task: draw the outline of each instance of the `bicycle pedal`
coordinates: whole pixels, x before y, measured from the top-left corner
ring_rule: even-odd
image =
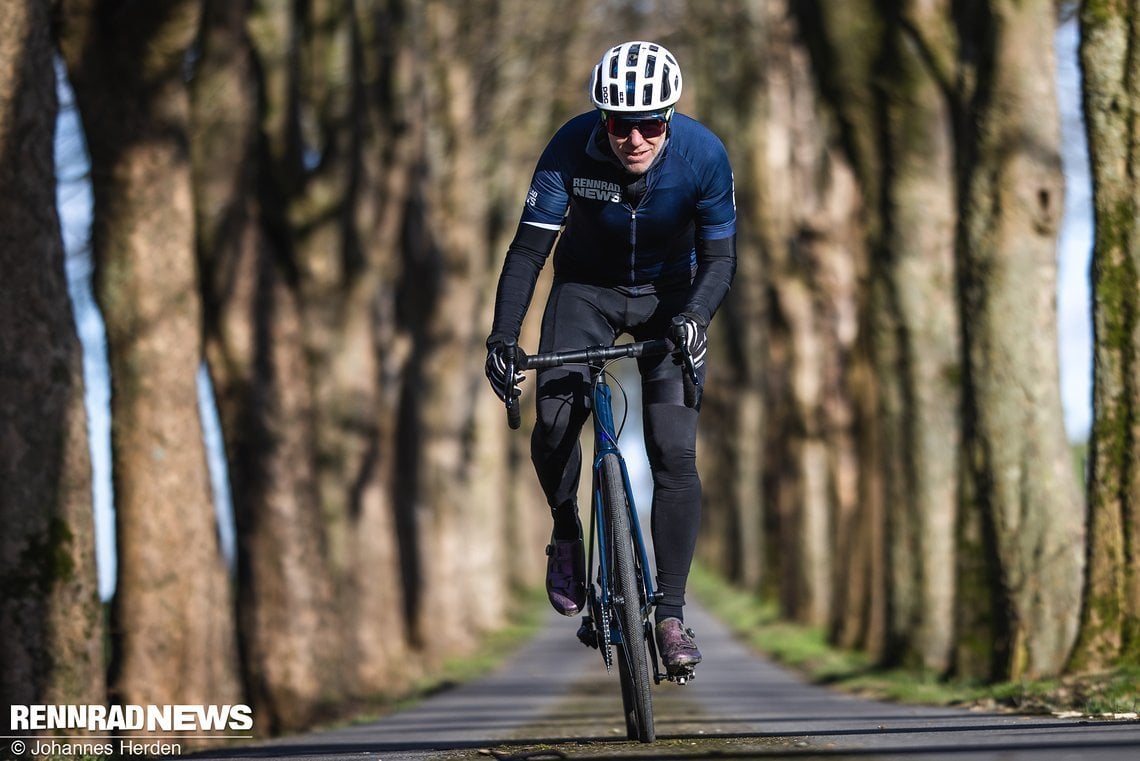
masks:
[[[695,679],[695,668],[691,667],[684,667],[671,670],[667,673],[668,680],[676,683],[682,686],[693,679]]]
[[[577,637],[582,644],[595,649],[599,648],[597,630],[593,627],[591,619],[586,618],[577,630]]]

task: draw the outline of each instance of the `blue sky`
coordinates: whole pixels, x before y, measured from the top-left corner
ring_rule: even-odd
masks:
[[[1092,243],[1091,189],[1083,124],[1079,106],[1076,20],[1067,21],[1054,37],[1058,61],[1058,95],[1062,118],[1063,161],[1066,178],[1066,212],[1058,244],[1058,329],[1062,395],[1066,429],[1072,441],[1086,440],[1091,422],[1091,333],[1089,271]],[[110,472],[110,425],[108,409],[110,395],[103,324],[90,292],[91,265],[86,253],[91,204],[82,139],[68,92],[61,86],[61,111],[56,134],[56,158],[59,177],[58,201],[67,256],[67,271],[79,335],[84,347],[84,369],[94,481],[94,504],[100,593],[106,600],[114,590],[114,514]],[[233,556],[233,538],[229,516],[229,499],[220,452],[218,427],[207,376],[203,371],[199,378],[200,401],[216,500],[219,506],[219,532],[228,558]],[[630,458],[631,477],[641,484],[648,480],[647,467],[635,458]],[[630,417],[629,441],[641,440],[636,421]],[[649,506],[645,493],[637,498],[641,507]]]
[[[1092,352],[1090,264],[1093,242],[1092,193],[1084,125],[1080,105],[1077,22],[1074,18],[1063,25],[1055,36],[1058,64],[1058,96],[1061,109],[1063,160],[1066,182],[1065,219],[1058,242],[1058,333],[1062,399],[1064,403],[1066,430],[1073,441],[1086,441],[1091,424],[1092,377],[1091,372]]]

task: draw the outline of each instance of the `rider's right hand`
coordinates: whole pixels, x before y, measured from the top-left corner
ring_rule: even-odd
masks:
[[[525,379],[524,374],[516,369],[513,384],[507,375],[507,367],[508,363],[507,344],[502,341],[488,342],[488,352],[485,367],[485,372],[492,388],[498,397],[505,402],[507,398],[508,388],[512,390],[513,396],[518,397],[521,393],[517,385]],[[516,353],[522,353],[516,348]]]

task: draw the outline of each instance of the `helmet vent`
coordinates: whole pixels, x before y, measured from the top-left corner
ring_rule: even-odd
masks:
[[[629,47],[627,56],[626,67],[636,67],[638,61],[640,50],[640,44],[635,44]]]

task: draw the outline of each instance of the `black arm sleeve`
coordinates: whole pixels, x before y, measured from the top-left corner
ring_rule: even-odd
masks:
[[[702,319],[707,327],[728,291],[735,273],[736,265],[735,234],[725,238],[698,242],[698,270],[690,292],[685,311]]]
[[[535,284],[558,235],[558,231],[520,222],[514,238],[509,246],[497,286],[493,325],[487,341],[488,346],[510,338],[517,339],[534,291]]]

